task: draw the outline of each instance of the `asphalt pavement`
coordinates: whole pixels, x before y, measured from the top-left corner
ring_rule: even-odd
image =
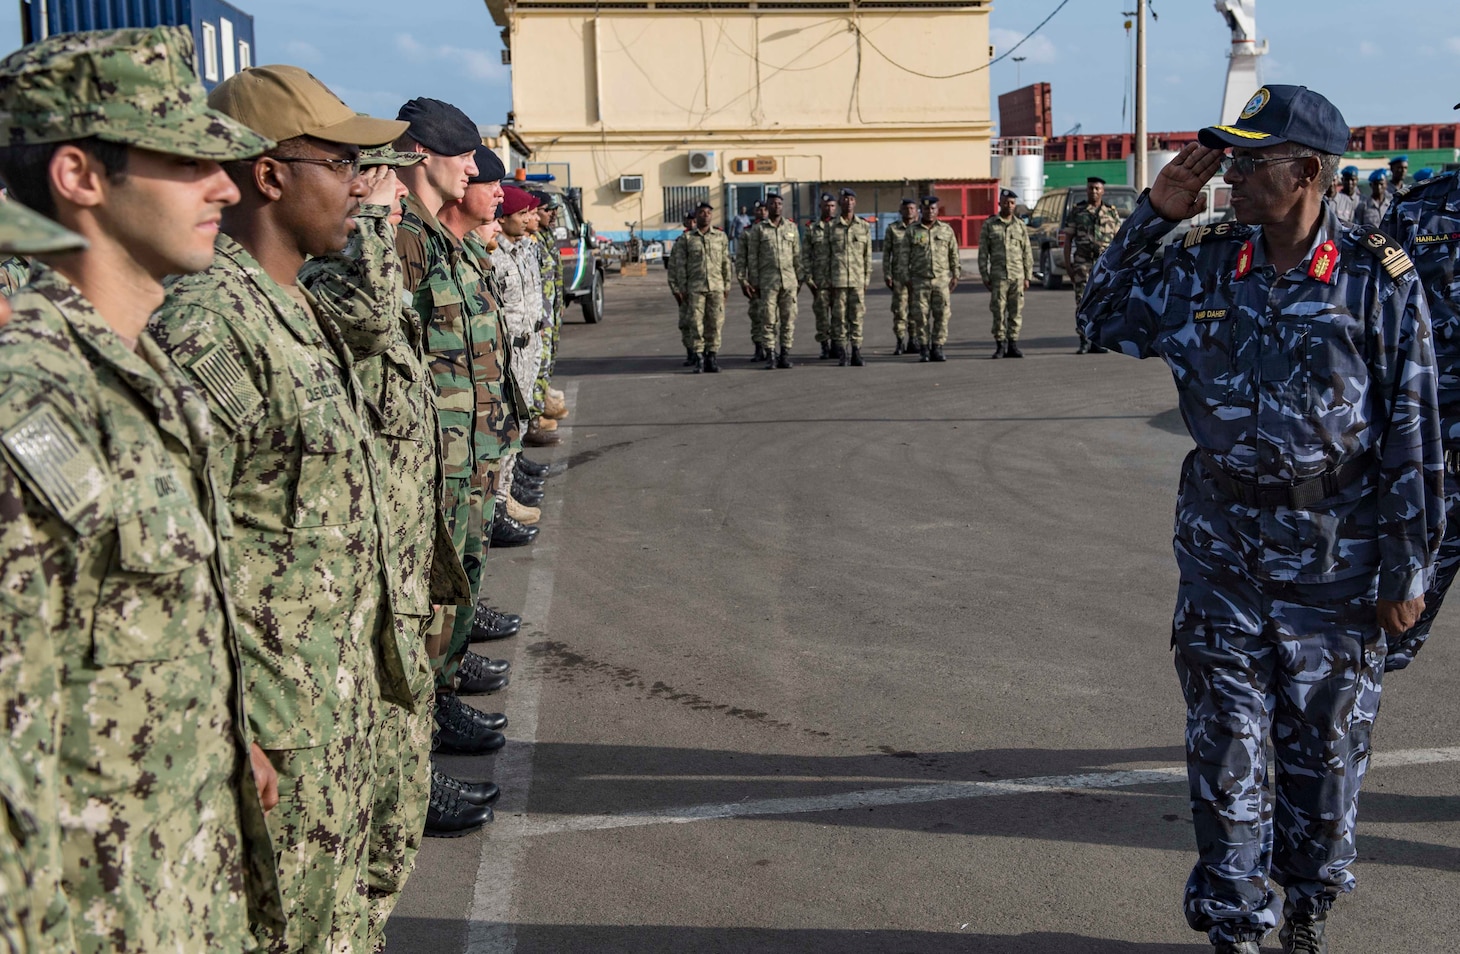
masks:
[[[1185,923],[1179,905],[1194,852],[1182,760],[1183,710],[1168,645],[1176,579],[1169,538],[1178,466],[1189,448],[1166,367],[1117,355],[1075,356],[1070,289],[1028,292],[1022,360],[990,360],[988,296],[979,286],[957,292],[946,364],[893,356],[888,293],[869,294],[864,369],[817,360],[809,294],[801,295],[795,370],[768,371],[753,363],[743,298],[731,296],[719,375],[687,373],[663,268],[645,278],[610,278],[604,322],[591,327],[570,310],[557,375],[572,407],[559,448],[529,455],[555,465],[538,543],[491,553],[486,569],[491,599],[526,618],[521,636],[477,648],[513,660],[512,686],[475,703],[510,716],[508,747],[488,759],[443,758],[447,770],[503,785],[497,821],[481,835],[427,842],[390,927],[390,954],[1034,954],[1162,954],[1211,950]],[[1456,610],[1447,610],[1414,667],[1387,678],[1372,770],[1361,802],[1359,888],[1336,907],[1329,929],[1333,953],[1431,954],[1452,949],[1460,882],[1460,712]]]

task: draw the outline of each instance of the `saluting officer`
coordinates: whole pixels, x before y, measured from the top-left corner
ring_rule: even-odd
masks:
[[[1196,446],[1183,465],[1173,542],[1180,578],[1172,641],[1187,707],[1187,761],[1199,858],[1186,885],[1185,915],[1224,954],[1254,954],[1283,910],[1282,949],[1293,954],[1322,954],[1328,909],[1352,887],[1357,802],[1379,705],[1386,639],[1412,627],[1419,616],[1444,523],[1443,466],[1434,353],[1425,296],[1410,259],[1382,231],[1344,228],[1322,195],[1349,141],[1349,126],[1329,100],[1301,86],[1268,85],[1255,93],[1233,126],[1208,127],[1163,170],[1096,268],[1078,320],[1092,340],[1137,357],[1161,356],[1173,370],[1182,415]],[[1180,243],[1162,244],[1177,223],[1206,209],[1203,186],[1221,166],[1238,221],[1193,229]]]
[[[1105,180],[1094,176],[1087,178],[1087,198],[1075,206],[1070,215],[1068,226],[1064,230],[1064,263],[1073,285],[1078,311],[1092,267],[1113,240],[1121,225],[1120,213],[1111,205],[1103,202]],[[1095,342],[1088,342],[1081,331],[1077,354],[1104,353],[1107,349]]]
[[[702,349],[702,363],[695,366],[695,372],[719,372],[717,356],[721,343],[725,304],[732,277],[728,238],[722,230],[711,225],[713,206],[706,202],[696,208],[695,227],[676,241],[671,252],[668,283],[678,302],[688,304],[690,325],[695,335],[696,345]]]

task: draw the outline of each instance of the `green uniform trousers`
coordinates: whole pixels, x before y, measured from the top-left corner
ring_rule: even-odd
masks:
[[[860,347],[863,341],[863,321],[865,309],[864,290],[861,286],[850,288],[829,288],[829,299],[831,318],[832,340],[839,345]]]
[[[815,339],[818,343],[833,341],[828,300],[828,289],[822,288],[813,293],[812,302],[816,328]]]
[[[467,606],[444,606],[435,614],[427,641],[428,653],[438,689],[450,689],[461,657],[458,651],[469,641],[470,628],[474,617],[474,606],[480,587],[484,557],[482,544],[481,519],[484,496],[480,480],[474,478],[448,478],[443,481],[443,514],[455,548],[465,570],[471,588],[472,604]],[[457,638],[457,630],[463,624],[466,632],[459,644]]]
[[[797,309],[797,286],[770,289],[761,289],[760,299],[764,304],[766,316],[766,337],[764,343],[767,348],[789,351],[792,347]]]
[[[996,342],[1017,341],[1022,327],[1022,311],[1024,300],[1024,282],[1022,278],[1007,279],[995,278],[991,283],[990,309],[992,314],[992,335]]]
[[[1076,304],[1076,313],[1083,298],[1087,282],[1093,269],[1093,265],[1082,262],[1074,262],[1069,274],[1073,285]],[[1079,329],[1077,320],[1077,333],[1081,342],[1087,342],[1086,336]]]
[[[946,343],[951,315],[950,295],[947,282],[942,280],[916,280],[909,283],[909,323],[912,336],[925,343],[942,345]]]
[[[414,864],[423,836],[430,789],[430,750],[434,720],[432,679],[418,680],[423,688],[416,698],[416,712],[383,702],[375,740],[375,784],[368,853],[369,952],[385,949],[385,927]],[[395,614],[394,621],[402,646],[411,638],[421,640],[431,620]]]
[[[908,287],[907,283],[894,280],[891,290],[891,307],[894,335],[900,339],[909,339],[908,308]]]
[[[774,345],[770,334],[768,324],[768,310],[763,295],[758,295],[748,300],[748,311],[751,327],[752,344],[769,347]]]
[[[701,351],[719,353],[722,343],[721,338],[725,314],[725,294],[717,291],[689,292],[687,298],[691,326],[695,328]]]
[[[690,321],[690,312],[688,295],[685,300],[678,305],[679,319],[678,325],[681,336],[682,346],[688,350],[698,353],[702,350],[696,331]]]

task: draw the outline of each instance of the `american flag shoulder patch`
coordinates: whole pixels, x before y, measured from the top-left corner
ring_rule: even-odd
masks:
[[[106,474],[96,456],[51,404],[43,404],[27,414],[14,426],[8,429],[0,439],[18,466],[23,470],[31,485],[62,518],[73,524],[85,509],[102,495],[107,486]]]
[[[251,420],[263,402],[263,398],[251,380],[247,371],[237,359],[222,345],[212,345],[185,365],[212,399],[215,416],[221,419],[226,426],[236,430]]]

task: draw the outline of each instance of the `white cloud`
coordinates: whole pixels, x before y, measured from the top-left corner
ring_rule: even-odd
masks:
[[[285,45],[285,50],[291,61],[306,62],[317,62],[323,59],[321,51],[313,44],[300,40],[293,40]]]
[[[1055,44],[1044,35],[1040,34],[1031,38],[1021,46],[1014,55],[1026,57],[1030,63],[1053,63],[1058,59]],[[992,28],[990,32],[990,41],[994,45],[996,55],[1002,55],[1008,51],[1023,38],[1024,34],[1018,31],[1001,28]]]
[[[396,91],[367,89],[336,85],[330,88],[352,109],[382,118],[394,118],[400,106],[410,98]]]
[[[1378,47],[1373,43],[1367,40],[1361,40],[1358,45],[1358,50],[1361,56],[1370,57],[1377,55],[1380,51]]]
[[[505,80],[508,75],[508,68],[502,65],[498,55],[483,50],[447,45],[428,47],[409,34],[401,34],[397,39],[397,45],[402,54],[409,59],[420,62],[429,62],[434,65],[450,64],[455,66],[471,80]]]
[[[1445,39],[1445,45],[1451,52],[1460,53],[1460,36],[1453,36]]]

